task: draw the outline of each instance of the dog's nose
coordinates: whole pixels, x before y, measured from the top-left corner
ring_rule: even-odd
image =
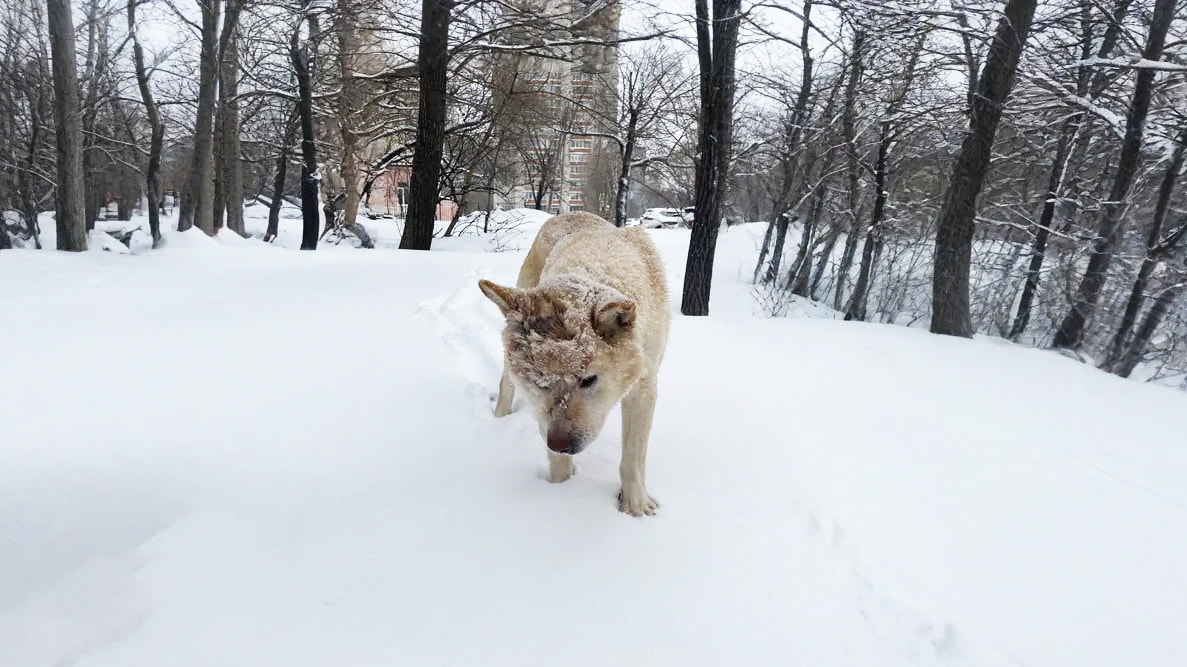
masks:
[[[571,434],[558,432],[550,430],[547,437],[547,445],[550,450],[556,453],[564,454],[568,454],[572,453],[573,438]]]

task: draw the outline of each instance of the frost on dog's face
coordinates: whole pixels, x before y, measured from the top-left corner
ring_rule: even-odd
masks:
[[[647,361],[634,335],[635,304],[621,292],[578,276],[567,275],[546,277],[536,289],[512,289],[481,280],[480,289],[507,317],[503,334],[506,363],[513,379],[532,404],[543,437],[553,452],[576,455],[597,437],[611,408],[643,377]]]

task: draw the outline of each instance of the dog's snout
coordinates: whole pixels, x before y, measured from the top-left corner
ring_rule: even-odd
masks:
[[[565,454],[573,454],[573,438],[571,434],[550,429],[547,438],[547,445],[550,450],[556,453]]]

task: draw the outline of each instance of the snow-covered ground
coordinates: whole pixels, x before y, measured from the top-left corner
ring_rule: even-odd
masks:
[[[499,315],[474,285],[480,276],[513,283],[523,251],[539,223],[530,220],[498,242],[480,234],[437,240],[432,253],[330,248],[306,254],[233,237],[169,233],[166,247],[137,255],[19,251],[0,253],[0,663],[7,667],[454,665],[1183,665],[1187,654],[1187,394],[1119,379],[1050,353],[990,340],[954,340],[903,327],[848,323],[824,317],[764,319],[746,285],[763,228],[743,225],[722,234],[710,318],[675,318],[649,456],[649,490],[663,503],[658,516],[638,520],[617,513],[617,414],[562,486],[546,483],[544,448],[526,412],[495,421],[488,402],[499,376]],[[687,231],[656,230],[675,296],[679,294]]]

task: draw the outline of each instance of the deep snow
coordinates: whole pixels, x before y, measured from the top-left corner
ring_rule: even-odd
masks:
[[[675,318],[649,455],[649,489],[662,503],[658,516],[636,520],[616,512],[618,413],[564,485],[546,483],[544,448],[526,412],[496,422],[489,410],[499,371],[499,315],[474,286],[480,276],[512,283],[523,254],[478,234],[437,241],[433,253],[329,249],[305,254],[242,239],[171,233],[165,248],[139,255],[0,252],[0,663],[3,667],[173,665],[971,665],[1181,665],[1187,653],[1187,395],[1121,380],[1056,355],[991,340],[955,340],[901,327],[812,318],[762,319],[746,284],[762,229],[740,226],[722,235],[710,318]],[[687,232],[656,230],[675,296],[679,294]],[[515,232],[525,249],[535,227],[529,222]]]

